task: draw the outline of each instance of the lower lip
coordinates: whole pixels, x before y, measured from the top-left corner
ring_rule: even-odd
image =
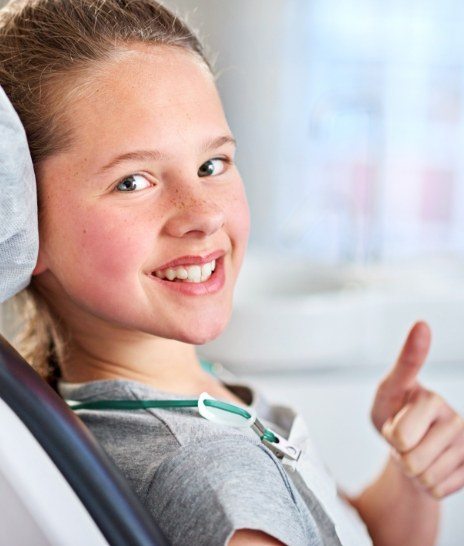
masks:
[[[162,286],[175,292],[187,295],[207,296],[215,293],[221,290],[225,284],[224,255],[216,260],[216,266],[214,271],[208,280],[200,283],[167,281],[158,277],[153,274],[147,276],[157,282]]]

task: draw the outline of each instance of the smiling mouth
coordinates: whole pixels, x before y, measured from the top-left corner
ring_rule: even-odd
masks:
[[[202,265],[196,264],[180,266],[164,269],[166,270],[157,270],[152,272],[151,276],[156,278],[161,281],[173,283],[204,284],[217,276],[218,266],[223,264],[222,263],[224,256],[218,258]]]
[[[193,279],[175,279],[172,273],[170,275],[172,280],[160,277],[165,271],[152,272],[149,276],[159,287],[186,296],[206,296],[213,295],[219,292],[224,288],[226,280],[225,270],[224,255],[219,258],[216,261],[214,270],[210,271],[206,270],[207,275],[199,277],[197,269]]]
[[[170,280],[166,278],[162,279],[163,280],[169,282],[188,283],[197,284],[201,284],[206,282],[215,276],[215,271],[217,270],[215,270],[211,272],[211,274],[205,280],[201,281],[196,281],[188,279],[189,278],[185,279],[175,278],[174,280]]]

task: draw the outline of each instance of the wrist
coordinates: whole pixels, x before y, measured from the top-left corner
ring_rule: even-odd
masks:
[[[358,495],[348,500],[358,512],[365,524],[376,546],[391,546],[406,543],[411,546],[433,546],[437,539],[440,506],[438,501],[428,494],[424,488],[403,473],[397,461],[390,456],[378,478],[370,484]]]
[[[385,479],[391,480],[395,486],[395,490],[404,497],[405,496],[409,497],[419,503],[423,502],[431,505],[432,506],[439,506],[439,501],[430,494],[425,486],[419,481],[417,477],[407,475],[404,470],[400,458],[391,451],[390,452],[384,469]]]

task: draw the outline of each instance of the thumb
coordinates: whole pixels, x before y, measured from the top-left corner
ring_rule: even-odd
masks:
[[[384,385],[388,390],[399,391],[408,391],[415,385],[417,376],[425,361],[429,351],[431,343],[431,330],[426,322],[418,321],[411,329],[404,344],[400,354],[396,362],[385,378]]]
[[[424,322],[417,322],[411,329],[395,364],[380,383],[377,389],[371,411],[371,419],[376,429],[380,432],[386,420],[395,415],[403,407],[408,396],[417,385],[416,378],[419,371],[424,363],[430,347],[431,337],[430,327]]]

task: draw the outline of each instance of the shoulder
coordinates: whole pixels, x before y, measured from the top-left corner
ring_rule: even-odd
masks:
[[[291,546],[300,546],[320,543],[308,541],[308,513],[301,509],[304,504],[279,461],[264,445],[255,443],[245,437],[232,436],[208,441],[203,444],[197,443],[182,446],[173,455],[166,458],[156,471],[144,502],[153,515],[168,539],[175,545],[192,544],[200,545],[226,544],[237,529],[253,529],[267,534]],[[317,533],[314,523],[314,538]]]

